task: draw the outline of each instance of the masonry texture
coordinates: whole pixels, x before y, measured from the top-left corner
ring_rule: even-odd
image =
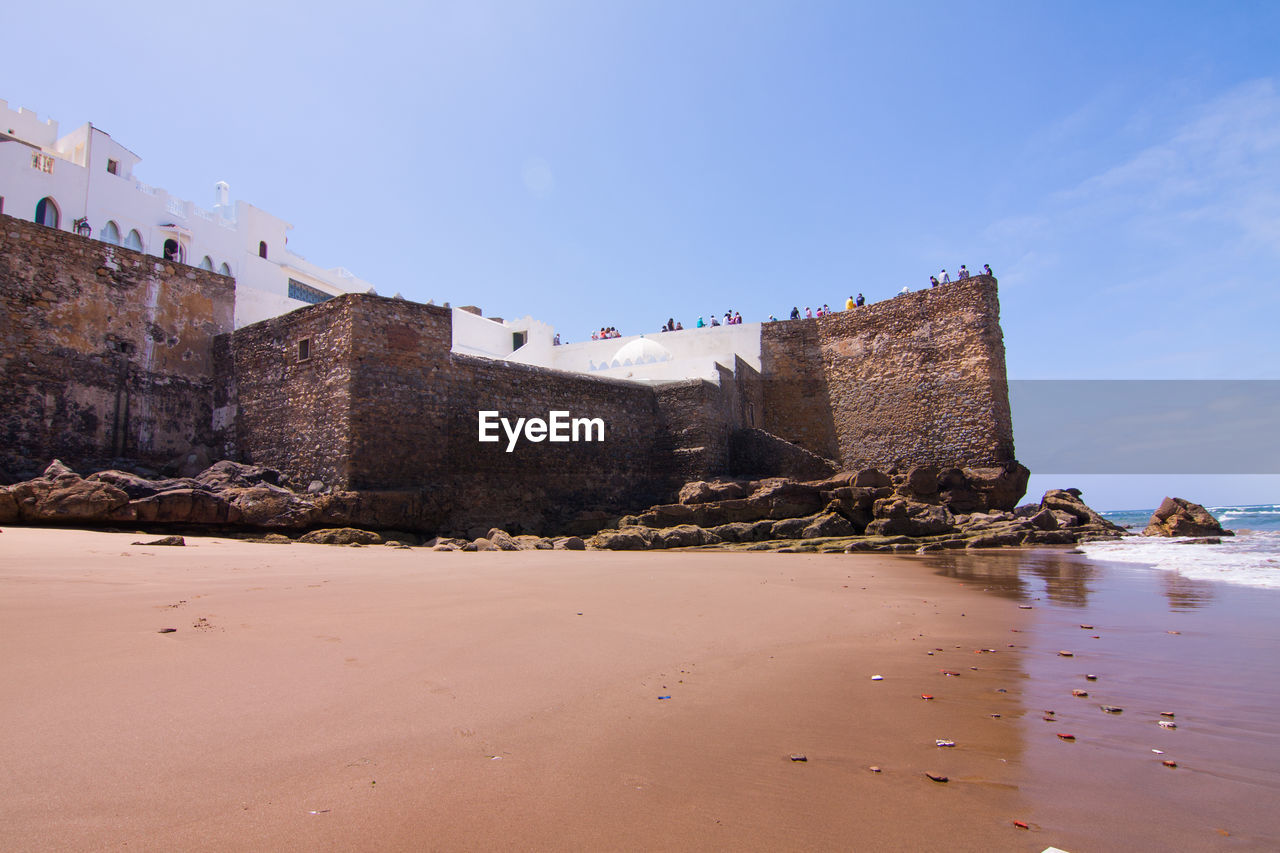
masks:
[[[517,532],[563,531],[579,521],[665,501],[686,481],[723,475],[819,477],[838,469],[912,465],[997,466],[1014,460],[996,282],[984,276],[822,318],[762,324],[760,372],[740,359],[720,368],[719,382],[692,380],[647,384],[570,373],[453,353],[448,309],[363,294],[349,294],[232,332],[233,281],[217,275],[3,216],[0,237],[0,452],[10,472],[39,468],[55,457],[82,471],[116,458],[155,465],[202,443],[211,455],[280,469],[297,488],[337,493],[346,520],[431,532],[484,532],[489,524]],[[548,417],[552,410],[604,421],[604,441],[570,443],[478,441],[478,413],[494,410],[509,420]]]
[[[228,278],[0,214],[0,424],[0,465],[14,472],[29,469],[32,464],[59,456],[89,467],[120,456],[154,465],[197,445],[215,441],[212,418],[214,335],[231,330],[235,282]]]
[[[820,318],[764,324],[762,328],[762,370],[764,390],[764,429],[851,469],[912,464],[991,466],[1013,461],[1014,451],[996,281],[991,276],[980,276]]]

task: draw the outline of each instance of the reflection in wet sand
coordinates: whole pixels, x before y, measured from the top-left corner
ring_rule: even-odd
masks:
[[[1039,596],[1034,584],[1029,583],[1030,577],[1043,580],[1043,596],[1052,602],[1073,607],[1085,607],[1098,569],[1078,553],[1046,548],[1023,551],[944,552],[929,556],[929,564],[940,574],[971,583],[981,583],[992,592],[1025,601]]]
[[[1176,611],[1192,610],[1205,606],[1213,601],[1215,596],[1215,586],[1213,582],[1188,578],[1174,572],[1161,572],[1161,583],[1165,596],[1169,603],[1171,610]]]

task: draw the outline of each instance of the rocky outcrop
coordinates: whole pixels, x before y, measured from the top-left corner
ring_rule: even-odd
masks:
[[[1142,535],[1147,536],[1172,537],[1217,537],[1234,535],[1233,531],[1223,529],[1217,519],[1204,507],[1181,498],[1166,497],[1153,514]]]
[[[353,528],[329,528],[311,531],[298,538],[298,542],[304,544],[345,545],[355,544],[366,545],[376,545],[383,544],[384,540],[382,536],[374,532]]]

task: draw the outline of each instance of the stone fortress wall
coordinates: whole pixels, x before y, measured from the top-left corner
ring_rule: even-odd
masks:
[[[452,310],[396,299],[353,293],[232,331],[233,281],[4,216],[0,301],[4,465],[37,467],[55,456],[79,470],[119,456],[155,465],[194,444],[208,444],[211,455],[279,468],[298,486],[351,493],[379,519],[398,514],[400,525],[421,530],[455,530],[487,524],[536,533],[590,513],[620,512],[663,501],[683,482],[729,474],[818,476],[842,468],[915,464],[996,467],[1014,459],[995,280],[979,277],[821,318],[761,324],[759,371],[741,357],[717,368],[718,381],[633,382],[454,352]],[[553,410],[605,421],[604,441],[572,443],[478,442],[478,410],[498,410],[506,419],[544,417]],[[129,404],[121,415],[121,381]]]
[[[213,414],[214,338],[231,330],[235,283],[227,277],[7,216],[0,218],[0,466],[19,471],[26,463],[61,458],[86,468],[120,456],[154,465],[170,459],[192,445],[217,443]]]

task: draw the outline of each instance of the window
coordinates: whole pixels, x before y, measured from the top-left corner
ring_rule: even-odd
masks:
[[[176,240],[170,238],[165,240],[163,248],[163,256],[166,261],[175,261],[181,263],[185,263],[185,248]]]
[[[527,341],[527,332],[512,332],[513,347],[513,351],[521,348]]]
[[[51,197],[44,197],[38,202],[36,207],[34,221],[48,227],[57,228],[59,224],[60,213],[56,203]]]
[[[206,255],[199,264],[199,268],[208,271],[213,271],[213,263],[211,257]]]
[[[218,272],[221,275],[228,277],[232,277],[232,272],[229,266],[226,262],[219,265]]]
[[[259,246],[258,253],[260,258],[266,259],[268,256],[268,250],[267,245],[264,241],[260,241]]]
[[[109,220],[104,227],[101,236],[102,241],[114,245],[120,245],[120,235],[118,225],[113,221]]]
[[[317,304],[326,301],[332,297],[331,295],[297,280],[290,278],[288,282],[288,298],[312,304]]]
[[[141,252],[145,249],[140,234],[136,229],[132,229],[129,233],[124,243],[125,247]]]
[[[114,175],[119,175],[119,164],[117,160],[112,159],[108,159],[107,164],[107,173]]]
[[[297,344],[298,360],[301,361],[306,361],[310,359],[311,353],[311,343],[309,338],[304,338],[299,340]]]

